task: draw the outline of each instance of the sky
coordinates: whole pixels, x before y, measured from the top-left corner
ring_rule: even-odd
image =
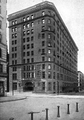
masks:
[[[84,65],[84,0],[50,0],[48,1],[53,2],[58,11],[62,18],[70,33],[78,48],[78,70],[84,73],[84,67],[83,69]],[[7,3],[7,15],[29,7],[36,4],[41,2],[46,0],[8,0]],[[9,41],[8,32],[7,33],[7,41]]]

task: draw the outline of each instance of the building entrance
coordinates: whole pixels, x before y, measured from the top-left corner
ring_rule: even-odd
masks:
[[[34,87],[33,83],[31,82],[26,82],[23,88],[23,91],[33,91]]]

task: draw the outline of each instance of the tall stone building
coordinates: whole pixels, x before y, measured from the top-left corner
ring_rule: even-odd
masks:
[[[5,91],[7,88],[7,72],[6,68],[7,70],[6,66],[7,68],[6,63],[7,65],[6,60],[7,47],[6,34],[6,13],[7,13],[6,9],[6,5],[7,3],[6,2],[8,1],[4,0],[0,0],[0,96],[3,95],[5,95]]]
[[[69,32],[62,19],[53,3],[46,1],[36,5],[20,11],[14,13],[9,15],[8,17],[9,25],[9,52],[10,56],[9,60],[10,60],[9,64],[10,66],[9,71],[10,87],[10,91],[14,90],[19,91],[23,91],[32,90],[35,92],[53,93],[57,93],[69,91],[73,91],[76,89],[77,85],[77,53],[78,49],[74,41]]]

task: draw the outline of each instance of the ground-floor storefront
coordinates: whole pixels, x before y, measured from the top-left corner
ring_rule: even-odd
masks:
[[[6,78],[0,78],[0,96],[5,96],[5,93],[7,89],[7,83],[6,85],[7,81]]]

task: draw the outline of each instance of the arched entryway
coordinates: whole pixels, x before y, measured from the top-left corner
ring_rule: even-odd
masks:
[[[34,87],[33,82],[26,82],[23,88],[24,91],[33,91]]]

